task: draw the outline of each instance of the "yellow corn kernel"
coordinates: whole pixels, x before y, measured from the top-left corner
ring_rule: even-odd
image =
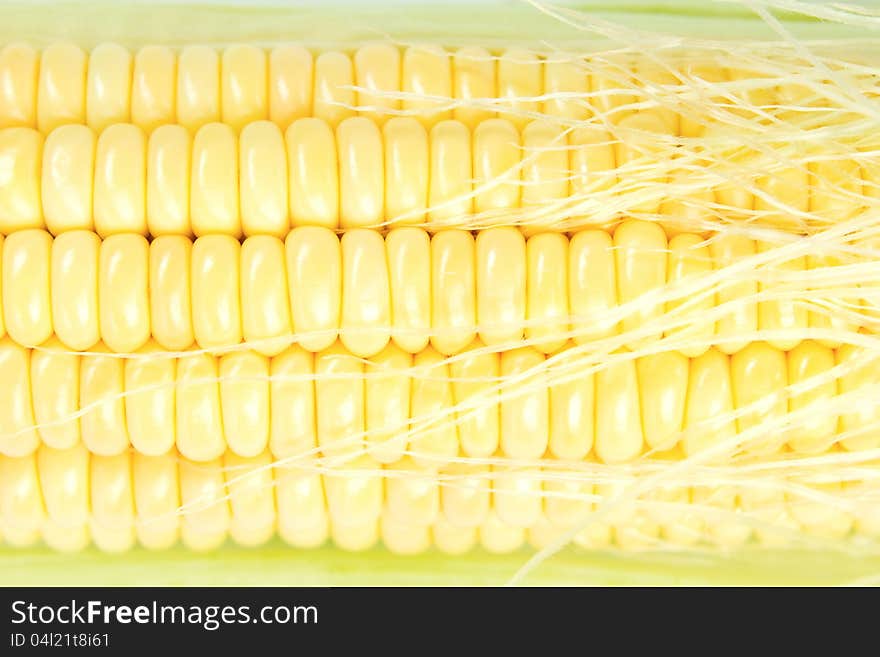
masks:
[[[196,342],[203,348],[215,348],[238,344],[242,338],[240,279],[240,257],[241,247],[238,241],[226,235],[210,235],[197,240],[193,245],[191,259],[191,291],[193,330]]]
[[[90,460],[89,481],[91,515],[90,529],[94,542],[101,550],[114,553],[129,550],[135,542],[134,519],[134,503],[132,485],[130,455],[126,452],[113,456],[94,455]]]
[[[81,442],[80,423],[77,413],[80,405],[80,359],[74,354],[67,352],[61,343],[53,339],[31,354],[30,367],[31,403],[33,407],[33,417],[43,444],[57,450],[64,450],[77,446]]]
[[[222,413],[218,380],[219,370],[217,361],[206,354],[195,354],[179,358],[177,365],[177,376],[175,392],[175,434],[178,451],[184,456],[195,461],[206,461],[217,458],[224,452],[225,442],[222,424]]]
[[[339,52],[323,52],[315,59],[314,68],[314,92],[313,109],[315,117],[326,120],[331,126],[337,126],[341,121],[354,115],[355,98],[353,65],[351,60],[346,54]]]
[[[340,224],[341,228],[373,227],[381,223],[384,216],[384,194],[383,175],[384,171],[382,137],[378,128],[374,122],[362,117],[352,117],[342,121],[337,127],[336,138],[339,154],[339,168]]]
[[[334,228],[339,224],[339,178],[336,139],[333,129],[326,123],[316,119],[304,118],[290,124],[285,134],[289,172],[289,212],[292,226],[310,225]]]
[[[131,86],[131,100],[130,105],[131,121],[149,133],[160,126],[174,122],[176,118],[176,97],[177,59],[171,49],[163,46],[146,46],[138,51],[134,58]]]
[[[314,66],[313,56],[308,50],[300,46],[289,45],[273,48],[269,56],[269,118],[283,130],[295,120],[311,115],[312,105]]]
[[[16,230],[42,227],[42,197],[38,177],[42,164],[43,139],[35,130],[22,127],[0,130],[0,190],[0,232],[7,234]]]
[[[873,398],[878,382],[877,357],[876,352],[869,352],[851,345],[842,345],[836,352],[836,364],[850,367],[838,380],[838,391],[851,397],[852,401],[840,418],[841,445],[845,450],[855,451],[876,448],[880,443],[880,433],[877,426],[878,407],[869,400]]]
[[[399,48],[386,44],[369,44],[358,49],[353,59],[356,81],[358,88],[356,101],[360,114],[381,124],[388,118],[386,112],[400,107],[400,100],[389,95],[400,89],[401,79],[401,54]]]
[[[342,258],[340,241],[329,229],[316,227],[300,227],[290,232],[285,242],[286,265],[292,322],[297,333],[301,335],[299,343],[302,347],[311,351],[320,351],[330,346],[336,340],[341,317],[342,289]]]
[[[668,147],[664,147],[663,136],[670,134],[670,126],[663,120],[663,115],[656,110],[644,110],[624,118],[619,123],[620,137],[615,146],[615,157],[618,168],[618,179],[630,189],[634,200],[627,204],[627,212],[639,215],[652,215],[660,212],[663,200],[660,194],[669,177],[669,162]]]
[[[150,336],[149,289],[149,245],[144,237],[134,234],[120,234],[108,237],[101,244],[99,253],[98,286],[99,325],[102,339],[113,352],[131,352],[141,347]]]
[[[535,347],[545,353],[552,353],[558,350],[566,341],[560,337],[567,334],[569,327],[568,321],[570,304],[569,279],[566,265],[569,258],[569,243],[564,236],[554,233],[543,233],[530,237],[526,244],[527,271],[526,276],[527,288],[525,294],[527,306],[524,315],[530,321],[525,330],[526,339],[534,342]]]
[[[425,232],[414,228],[397,228],[389,232],[385,241],[389,273],[391,308],[391,316],[393,320],[392,339],[401,348],[410,353],[417,353],[427,346],[430,334],[431,322],[431,296],[424,293],[431,287],[431,248],[429,235]]]
[[[213,549],[219,546],[225,541],[230,525],[230,511],[221,461],[217,459],[204,463],[194,463],[182,462],[179,468],[179,480],[181,508],[187,511],[182,515],[181,530],[182,543],[191,549],[200,551]]]
[[[476,334],[476,309],[474,239],[471,234],[465,231],[450,230],[438,233],[431,239],[431,287],[432,329],[431,344],[442,354],[455,353],[471,343]]]
[[[693,234],[683,233],[668,240],[667,285],[673,286],[677,285],[684,286],[698,283],[700,278],[710,274],[713,269],[713,262],[707,245],[701,237]],[[680,352],[689,357],[696,357],[705,352],[711,342],[715,332],[715,323],[711,321],[693,322],[687,322],[681,327],[665,331],[666,337],[683,342]],[[682,294],[666,303],[666,314],[678,312],[686,315],[709,312],[715,304],[716,295],[710,290],[698,289],[697,294],[702,295],[695,298],[693,294]]]
[[[730,358],[718,349],[712,348],[691,360],[688,377],[688,389],[685,416],[686,431],[682,437],[682,447],[686,455],[692,455],[718,444],[727,444],[736,434],[734,421],[726,416],[735,408],[730,372]]]
[[[42,53],[40,61],[37,94],[37,128],[45,134],[62,124],[84,124],[86,117],[86,75],[88,55],[76,45],[67,43],[49,45]]]
[[[667,239],[661,228],[655,224],[635,220],[623,223],[615,230],[614,238],[618,299],[619,304],[631,304],[639,298],[654,293],[665,284],[667,277]],[[663,305],[659,303],[650,303],[646,299],[635,313],[627,313],[622,319],[623,332],[636,331],[649,325],[663,314]],[[645,336],[649,341],[653,336]]]
[[[519,132],[511,122],[505,119],[489,119],[479,124],[474,130],[472,147],[475,197],[474,202],[474,210],[478,213],[491,213],[519,207],[520,203],[520,184],[521,171],[519,165],[522,149]]]
[[[356,229],[345,232],[341,238],[342,264],[342,306],[340,324],[340,340],[355,355],[365,357],[379,352],[387,343],[390,338],[391,308],[389,297],[390,284],[383,240],[378,233],[365,229]]]
[[[424,222],[427,205],[429,172],[428,134],[422,124],[410,117],[395,117],[388,120],[383,127],[383,139],[385,174],[385,217],[387,221],[407,225],[416,225]]]
[[[571,193],[570,168],[569,136],[558,127],[549,122],[538,120],[527,124],[522,131],[522,152],[518,157],[521,161],[522,177],[521,204],[524,209],[533,208],[538,214],[538,220],[529,222],[523,228],[529,236],[544,228],[549,229],[558,227],[557,221],[551,222],[541,217],[542,212],[552,215],[551,211],[567,203]]]
[[[439,488],[433,469],[422,470],[407,458],[402,458],[385,468],[388,473],[385,488],[386,508],[389,515],[398,523],[406,527],[417,526],[427,527],[436,522],[439,514]]]
[[[383,495],[383,482],[376,464],[368,457],[362,457],[344,466],[344,471],[328,476],[324,479],[328,513],[332,526],[349,530],[348,535],[353,539],[360,537],[364,542],[360,545],[352,545],[352,549],[358,549],[375,540],[369,540],[372,534],[370,527],[374,529],[382,511]]]
[[[487,105],[497,96],[497,67],[495,59],[486,49],[474,46],[461,48],[455,51],[452,61],[453,69],[453,97],[462,101],[453,108],[453,118],[471,127],[475,127],[482,121],[492,117],[495,113],[488,107],[482,108],[473,106],[479,103]]]
[[[739,351],[751,340],[747,337],[758,329],[758,315],[757,304],[749,299],[759,291],[757,281],[732,276],[730,281],[725,281],[717,292],[716,299],[718,305],[730,308],[716,323],[716,336],[719,340],[719,349],[729,354]],[[710,251],[717,268],[728,267],[752,257],[758,251],[754,241],[741,236],[720,234],[710,244]]]
[[[429,346],[413,359],[414,371],[410,407],[411,423],[409,428],[416,433],[409,440],[409,450],[413,455],[417,465],[435,469],[458,454],[460,442],[457,427],[447,415],[453,404],[453,392],[447,365],[440,354]]]
[[[439,47],[427,45],[408,47],[404,52],[402,64],[402,90],[405,94],[402,103],[402,108],[411,113],[429,128],[438,122],[450,118],[450,111],[442,109],[451,99],[453,87],[452,56]]]
[[[136,126],[116,123],[102,132],[95,150],[95,178],[93,203],[95,216],[95,230],[103,237],[117,233],[129,232],[147,234],[146,170],[147,146],[143,131]]]
[[[170,547],[178,540],[180,523],[178,511],[180,500],[178,464],[179,456],[172,450],[163,455],[151,456],[135,453],[132,460],[133,492],[136,514],[135,530],[139,543],[149,549],[162,549]]]
[[[125,389],[124,362],[107,354],[108,349],[99,343],[89,355],[83,356],[80,363],[79,406],[83,412],[80,419],[83,443],[93,453],[104,456],[115,456],[127,450],[130,444],[130,440],[125,419],[125,401],[122,395]]]
[[[789,445],[794,451],[802,453],[817,453],[827,451],[834,443],[838,427],[838,415],[830,412],[823,413],[810,411],[811,405],[830,402],[838,393],[838,380],[826,378],[820,382],[812,377],[819,377],[833,368],[835,364],[835,354],[830,348],[811,342],[804,342],[787,353],[788,379],[790,387],[800,383],[805,389],[791,395],[789,402],[789,412],[794,413],[800,411],[808,415],[798,423],[796,430],[792,430]]]
[[[181,350],[190,347],[194,340],[193,320],[191,310],[191,268],[192,242],[184,237],[173,235],[166,235],[155,238],[150,244],[149,255],[150,326],[153,337],[164,348],[170,350]]]
[[[177,64],[176,109],[176,121],[192,132],[199,130],[203,126],[221,119],[220,97],[220,59],[216,50],[207,46],[185,46],[179,54]]]
[[[544,68],[544,94],[551,97],[543,101],[542,110],[544,114],[578,120],[584,120],[589,116],[590,110],[587,96],[591,87],[591,79],[584,61],[576,56],[557,54],[545,61]]]
[[[175,385],[177,378],[177,359],[162,358],[162,348],[151,340],[138,351],[137,357],[128,359],[124,362],[125,420],[133,448],[139,453],[149,456],[160,456],[169,452],[176,443],[175,410]]]
[[[615,255],[612,239],[607,232],[599,230],[587,230],[576,233],[570,241],[569,270],[569,287],[570,309],[572,316],[572,330],[575,341],[581,344],[613,334],[617,329],[618,321],[606,316],[618,303],[618,294],[615,264]]]
[[[396,462],[406,452],[407,441],[403,440],[409,427],[409,421],[411,413],[412,381],[409,373],[412,366],[412,357],[393,343],[389,343],[380,353],[372,357],[366,367],[367,376],[364,393],[366,438],[370,455],[377,461],[384,464]]]
[[[220,403],[222,415],[223,431],[227,445],[233,453],[242,457],[255,457],[265,451],[269,441],[270,425],[270,411],[269,359],[257,353],[244,351],[224,354],[219,360],[218,374],[220,385]]]
[[[281,466],[276,476],[276,501],[278,512],[278,534],[289,544],[296,547],[317,547],[327,539],[329,532],[329,520],[325,502],[323,478],[317,474],[299,472],[294,468]]]
[[[552,368],[547,372],[550,383],[549,449],[553,456],[562,459],[583,459],[591,452],[595,438],[595,422],[596,405],[595,375],[587,373],[580,373],[576,376],[565,376],[564,369],[560,367],[563,372],[559,380],[554,379],[554,372]],[[561,356],[566,356],[564,349]]]
[[[94,230],[93,193],[97,137],[90,128],[78,125],[65,125],[51,132],[45,140],[42,162],[41,181],[42,203],[46,227],[55,235],[72,229]]]
[[[597,456],[604,462],[613,463],[632,460],[640,454],[643,448],[644,440],[640,409],[639,392],[636,364],[631,360],[622,360],[597,373],[596,378],[596,426],[595,448]]]
[[[242,228],[245,235],[269,234],[282,239],[289,231],[288,186],[286,148],[283,135],[277,126],[266,120],[248,124],[242,129],[239,142],[240,205]]]
[[[10,338],[23,345],[33,346],[44,342],[52,334],[50,266],[52,240],[49,234],[42,230],[30,229],[16,232],[7,237],[3,244],[2,265],[2,283],[4,324]]]
[[[0,443],[0,453],[10,456],[17,456],[33,452],[39,440],[38,434],[34,427],[34,419],[33,408],[28,391],[31,385],[30,364],[30,352],[16,344],[7,337],[0,341],[0,370],[3,374],[6,384],[0,397],[0,427],[3,437]]]
[[[501,402],[500,445],[504,453],[515,459],[538,459],[546,452],[549,436],[549,399],[547,381],[545,372],[534,369],[542,363],[543,357],[538,351],[528,347],[503,352],[501,356],[500,373],[503,379],[512,379],[511,384],[501,386]]]
[[[234,131],[229,126],[218,123],[207,123],[198,130],[193,141],[191,165],[192,169],[191,177],[190,208],[192,231],[196,236],[215,234],[239,237],[241,232],[239,188],[238,146]]]
[[[449,225],[460,222],[471,213],[473,207],[472,190],[473,173],[472,168],[472,144],[468,128],[457,121],[440,121],[430,129],[430,170],[428,198],[428,221]]]
[[[781,332],[782,336],[772,338],[768,337],[768,342],[776,348],[787,351],[797,346],[800,341],[796,335],[808,326],[809,320],[807,309],[796,299],[790,300],[786,298],[785,280],[806,269],[806,258],[798,257],[775,263],[766,275],[766,282],[762,281],[759,285],[759,292],[770,295],[778,291],[782,299],[763,301],[758,303],[758,327],[760,331]],[[758,242],[758,253],[772,250],[773,246],[763,242]],[[789,338],[785,336],[787,331],[795,334]]]
[[[90,496],[90,454],[81,444],[65,449],[56,449],[48,447],[42,447],[37,454],[37,465],[40,475],[40,485],[46,512],[46,521],[42,529],[43,537],[46,543],[55,550],[66,552],[79,550],[85,547],[90,539],[89,522],[91,513]]]
[[[755,341],[731,357],[731,378],[734,400],[737,408],[751,408],[737,420],[739,432],[744,433],[763,423],[783,418],[788,410],[784,392],[787,382],[787,370],[784,353],[774,349],[766,343]],[[778,435],[758,440],[749,440],[742,448],[749,453],[762,455],[774,452],[785,443],[785,435],[781,431]]]
[[[364,397],[365,387],[363,379],[364,365],[359,358],[349,353],[338,342],[317,356],[315,362],[315,372],[317,376],[315,391],[316,422],[318,441],[322,454],[329,456],[356,453],[362,441],[366,425]]]
[[[260,545],[270,539],[275,532],[277,516],[272,466],[272,459],[267,451],[249,458],[244,458],[227,452],[223,462],[229,499],[230,517],[229,534],[240,545],[250,546]]]
[[[315,369],[314,356],[297,345],[291,345],[288,349],[272,358],[270,364],[270,405],[269,446],[272,454],[279,458],[307,456],[317,445],[316,431],[315,384],[312,378]]]
[[[105,43],[93,49],[89,57],[86,85],[86,124],[99,132],[111,124],[129,122],[131,118],[132,78],[132,56],[128,50],[117,44]]]
[[[498,353],[487,351],[482,343],[476,340],[461,354],[448,365],[453,382],[453,396],[457,405],[465,404],[468,400],[472,400],[472,406],[462,411],[457,419],[460,444],[462,452],[469,457],[484,458],[494,453],[498,447],[500,439],[500,419],[497,382],[500,381],[500,357]]]
[[[150,136],[147,155],[146,188],[146,211],[147,225],[151,235],[158,237],[168,234],[191,235],[190,190],[192,139],[189,132],[180,125],[163,125],[155,129]]]
[[[688,378],[690,362],[686,356],[676,352],[663,352],[641,357],[637,362],[637,373],[639,384],[642,424],[646,444],[651,450],[664,451],[673,448],[680,438],[683,428],[688,385]]]
[[[505,344],[514,344],[522,339],[526,310],[526,242],[521,233],[514,228],[493,228],[480,232],[475,241],[477,266],[476,273],[477,317],[480,338],[486,345]]]
[[[503,100],[498,110],[502,117],[508,118],[518,127],[522,127],[532,119],[530,115],[537,112],[539,108],[537,97],[542,94],[544,85],[543,74],[543,65],[539,57],[533,53],[518,49],[510,49],[501,54],[497,62],[498,97]]]
[[[0,126],[36,127],[37,93],[37,85],[40,57],[36,50],[24,43],[11,43],[0,49]]]
[[[32,544],[38,539],[41,526],[44,520],[46,513],[39,482],[36,454],[21,458],[0,457],[0,517],[3,521],[4,535],[5,540],[15,546],[26,546]]]
[[[542,513],[543,503],[540,493],[541,489],[541,479],[537,472],[524,469],[511,469],[496,467],[493,470],[493,508],[500,522],[511,527],[524,529],[532,526],[539,521]]]
[[[285,269],[285,249],[282,240],[268,235],[255,235],[244,240],[240,251],[242,327],[243,339],[254,345],[254,349],[270,357],[284,350],[291,342],[292,323],[286,277],[278,275]]]
[[[264,119],[268,117],[267,80],[267,57],[263,49],[249,45],[235,45],[225,48],[221,60],[221,121],[239,130],[248,123]]]

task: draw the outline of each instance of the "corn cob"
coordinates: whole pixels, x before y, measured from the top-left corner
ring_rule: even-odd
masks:
[[[228,533],[242,545],[263,544],[275,531],[296,547],[332,540],[346,549],[364,549],[380,539],[395,553],[462,552],[477,544],[498,554],[528,543],[543,551],[570,540],[586,548],[738,547],[753,539],[766,547],[833,540],[868,546],[878,533],[874,466],[877,447],[876,270],[877,149],[863,116],[840,102],[839,82],[805,76],[812,59],[706,61],[606,54],[571,57],[514,49],[373,46],[314,54],[300,47],[146,47],[135,53],[106,43],[87,53],[73,45],[9,46],[0,51],[0,231],[7,236],[2,255],[2,370],[12,384],[0,401],[0,534],[15,545],[42,538],[57,549],[166,547],[179,539],[195,550],[217,547]],[[848,89],[876,99],[876,71],[854,65]],[[849,122],[832,141],[812,138]],[[399,225],[384,236],[362,229]],[[538,231],[587,228],[571,236]]]

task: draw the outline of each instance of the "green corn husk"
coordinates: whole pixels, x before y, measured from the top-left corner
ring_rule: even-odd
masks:
[[[121,555],[107,555],[93,548],[74,555],[60,554],[41,547],[25,550],[0,549],[0,582],[6,586],[456,586],[497,586],[509,584],[530,554],[527,550],[505,555],[493,555],[478,549],[462,557],[453,557],[432,551],[416,556],[397,556],[379,547],[357,554],[330,547],[302,551],[293,549],[277,540],[256,549],[230,545],[208,554],[193,553],[181,547],[153,553],[140,547]],[[736,586],[829,586],[878,584],[880,557],[844,556],[836,551],[822,552],[762,550],[754,548],[735,554],[706,554],[591,552],[571,549],[554,556],[516,583],[527,586]]]

